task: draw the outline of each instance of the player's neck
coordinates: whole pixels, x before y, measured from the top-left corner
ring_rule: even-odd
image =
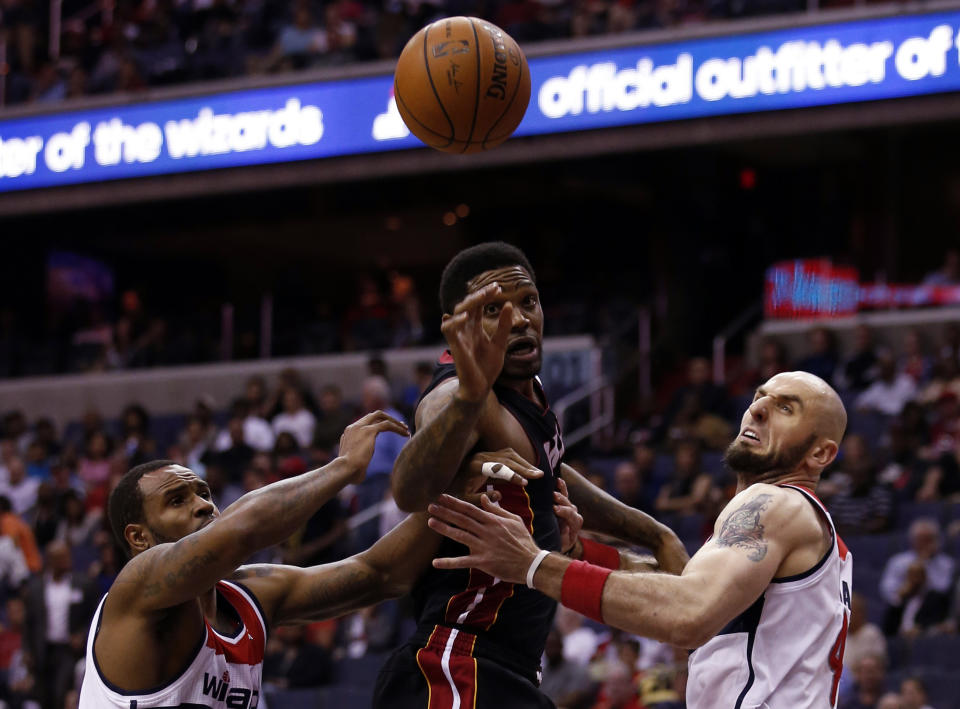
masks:
[[[514,390],[542,407],[544,403],[541,401],[537,394],[533,377],[525,379],[513,379],[500,377],[497,382],[500,385]]]
[[[792,485],[804,488],[810,491],[815,491],[820,477],[813,475],[807,470],[795,470],[793,471],[769,471],[755,476],[738,473],[738,483],[736,492],[739,493],[754,484],[760,483],[776,485]]]

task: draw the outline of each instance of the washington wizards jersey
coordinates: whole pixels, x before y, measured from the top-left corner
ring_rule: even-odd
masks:
[[[832,547],[813,568],[802,574],[773,580],[759,599],[713,638],[690,655],[686,705],[691,709],[714,709],[721,707],[732,709],[835,709],[849,623],[852,586],[852,555],[837,534],[829,513],[812,493],[797,486],[783,485],[799,492],[825,516],[831,526]]]
[[[94,643],[99,630],[101,613],[107,596],[102,600],[93,618],[87,644],[85,673],[79,700],[79,709],[171,709],[188,707],[192,709],[254,709],[260,705],[262,672],[267,630],[263,614],[255,597],[244,586],[222,580],[216,587],[220,597],[232,606],[243,624],[233,637],[220,634],[205,620],[205,637],[187,667],[179,676],[163,686],[136,692],[125,691],[110,683],[101,673],[94,651]]]
[[[431,567],[418,582],[412,593],[418,618],[418,637],[424,639],[432,635],[438,626],[455,628],[477,636],[475,652],[515,666],[519,670],[537,670],[556,609],[556,601],[521,584],[508,583],[477,570],[436,570]],[[537,460],[532,462],[545,473],[542,478],[532,480],[524,487],[501,481],[492,481],[494,488],[501,493],[500,507],[521,516],[540,548],[555,551],[560,549],[560,531],[555,513],[553,496],[560,473],[563,445],[556,416],[548,406],[544,408],[509,387],[494,385],[493,390],[500,403],[521,425],[537,453]],[[452,360],[447,353],[440,361],[424,396],[445,380],[457,375]],[[445,538],[437,557],[454,557],[469,554],[467,547]],[[534,379],[537,392],[546,402],[539,380]],[[476,451],[483,450],[482,441]]]

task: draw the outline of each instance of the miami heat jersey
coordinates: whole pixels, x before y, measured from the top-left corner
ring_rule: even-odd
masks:
[[[260,703],[263,658],[266,642],[266,624],[256,599],[244,586],[222,580],[217,586],[220,597],[233,607],[242,622],[242,628],[232,637],[221,635],[206,621],[205,637],[192,660],[179,676],[166,685],[137,692],[128,692],[115,687],[101,674],[94,652],[94,644],[99,628],[101,614],[107,595],[101,602],[93,618],[88,638],[85,674],[79,701],[79,709],[168,709],[179,708],[202,709],[255,709]]]
[[[799,492],[824,515],[831,527],[832,546],[818,564],[805,573],[773,580],[759,599],[713,638],[690,656],[687,701],[688,709],[820,709],[837,706],[837,694],[849,621],[852,584],[852,556],[837,534],[830,515],[816,497],[808,491],[792,485],[783,485]]]
[[[519,670],[536,672],[556,609],[556,602],[541,593],[520,585],[505,582],[477,570],[442,571],[430,568],[418,582],[412,593],[419,621],[417,637],[426,642],[438,628],[452,628],[478,636],[474,652],[514,666]],[[543,408],[510,387],[495,385],[493,390],[502,406],[521,424],[539,457],[534,462],[545,474],[524,487],[498,481],[493,485],[502,495],[500,505],[523,519],[541,549],[560,550],[560,531],[552,505],[564,448],[556,416],[548,407]],[[432,381],[424,396],[445,380],[457,374],[448,353],[439,362]],[[444,558],[469,554],[468,548],[445,538],[437,555]],[[546,401],[539,379],[534,382],[542,401]]]

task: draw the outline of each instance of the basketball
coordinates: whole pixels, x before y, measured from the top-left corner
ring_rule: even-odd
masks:
[[[398,59],[394,79],[395,98],[400,115],[411,132],[430,147],[450,153],[473,153],[489,149],[502,143],[513,133],[523,118],[530,98],[531,84],[528,64],[522,50],[508,34],[493,24],[479,18],[458,16],[439,20],[423,28],[409,40]]]

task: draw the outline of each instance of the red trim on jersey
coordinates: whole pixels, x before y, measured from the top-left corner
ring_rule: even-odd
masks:
[[[438,364],[453,364],[454,360],[452,354],[449,350],[445,350],[438,360]]]
[[[476,569],[471,568],[467,588],[451,598],[448,603],[444,620],[448,623],[464,624],[483,627],[486,631],[495,623],[503,603],[514,594],[514,584],[502,581],[494,582],[494,577]],[[533,532],[533,514],[529,496],[524,488],[501,481],[494,481],[493,486],[501,495],[500,505],[504,509],[520,516],[531,533]]]
[[[425,646],[416,652],[416,661],[428,685],[428,709],[451,709],[454,703],[453,699],[455,690],[459,698],[459,705],[464,709],[473,709],[476,703],[477,673],[477,662],[472,656],[476,639],[475,635],[436,625]],[[450,676],[449,680],[444,670],[444,656],[452,633],[457,633],[446,660],[446,668]]]
[[[839,535],[836,535],[837,546],[839,555],[841,559],[845,559],[848,557],[849,551],[847,546]]]
[[[266,639],[259,614],[252,602],[243,592],[223,582],[218,582],[217,589],[221,595],[235,610],[244,625],[236,638],[232,640],[219,636],[205,619],[208,630],[205,646],[214,650],[217,655],[224,655],[228,663],[254,666],[263,663]]]
[[[582,546],[582,553],[581,560],[605,568],[612,570],[619,570],[620,566],[620,556],[619,551],[615,548],[584,537],[580,539]]]

